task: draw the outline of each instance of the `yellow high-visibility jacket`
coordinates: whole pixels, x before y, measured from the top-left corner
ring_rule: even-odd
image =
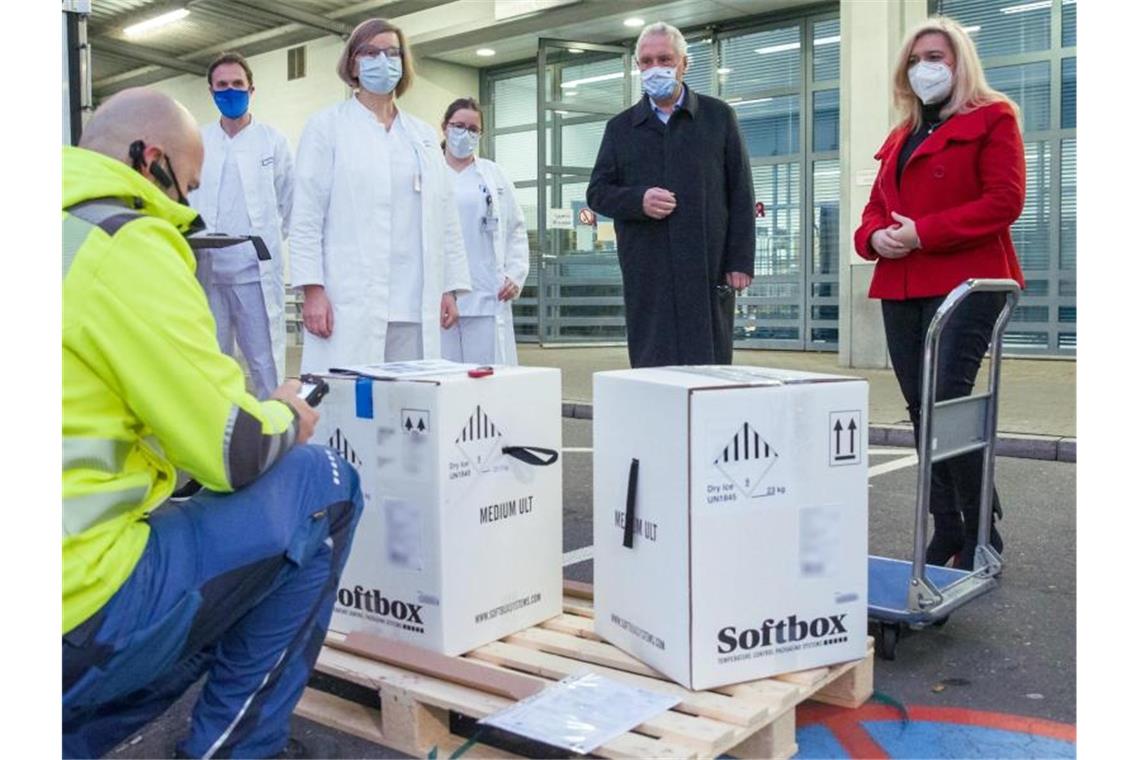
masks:
[[[131,167],[101,154],[65,146],[63,161],[63,544],[62,632],[66,633],[96,613],[126,580],[146,547],[149,531],[145,516],[172,495],[178,467],[212,491],[232,491],[254,480],[294,444],[298,422],[290,406],[278,401],[259,401],[247,392],[240,365],[220,351],[205,295],[195,277],[195,258],[183,235],[197,217],[195,210],[173,201]]]

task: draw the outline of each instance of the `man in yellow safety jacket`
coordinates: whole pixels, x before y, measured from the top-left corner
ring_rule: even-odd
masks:
[[[317,414],[297,395],[298,383],[290,380],[264,402],[246,392],[241,368],[220,351],[205,295],[194,276],[195,259],[183,235],[201,226],[196,213],[185,204],[185,194],[197,186],[203,151],[196,123],[182,105],[154,91],[135,89],[115,95],[92,116],[78,148],[64,148],[63,219],[63,727],[65,756],[97,757],[163,711],[205,672],[210,676],[195,709],[190,734],[178,750],[188,756],[267,756],[280,751],[288,740],[288,721],[324,639],[338,582],[362,504],[356,472],[329,448],[303,445],[312,433]],[[199,481],[205,489],[189,500],[170,500],[179,469]]]

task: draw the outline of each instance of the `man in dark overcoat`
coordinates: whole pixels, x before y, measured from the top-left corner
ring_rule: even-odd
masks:
[[[732,363],[733,320],[736,294],[751,284],[755,256],[754,193],[748,156],[733,108],[721,100],[692,91],[682,81],[688,62],[685,39],[677,29],[662,22],[645,27],[637,42],[636,55],[645,93],[639,102],[612,118],[607,124],[587,192],[589,208],[614,219],[622,278],[630,362],[633,367]]]

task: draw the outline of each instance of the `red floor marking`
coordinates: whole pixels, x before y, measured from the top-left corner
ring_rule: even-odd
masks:
[[[855,710],[812,702],[800,706],[797,711],[797,724],[806,726],[819,724],[827,727],[851,757],[886,758],[885,752],[862,727],[862,723],[868,721],[901,721],[904,715],[898,708],[878,703],[868,703]],[[1076,742],[1076,726],[1039,718],[953,707],[915,705],[907,706],[906,715],[910,720],[982,727],[1029,734],[1069,742]]]

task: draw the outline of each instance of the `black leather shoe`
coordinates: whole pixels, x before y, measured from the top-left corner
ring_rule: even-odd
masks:
[[[963,529],[962,519],[959,513],[934,513],[934,533],[926,551],[926,564],[941,566],[946,564],[961,552],[966,538]]]

